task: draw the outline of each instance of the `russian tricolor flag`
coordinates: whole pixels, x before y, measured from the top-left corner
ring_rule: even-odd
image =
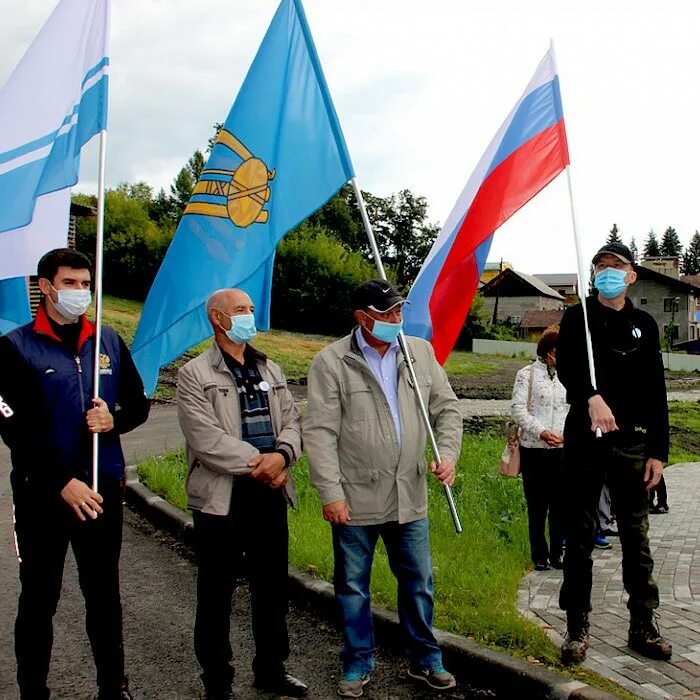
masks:
[[[492,236],[497,229],[559,174],[569,164],[569,158],[558,77],[551,47],[540,64],[527,88],[493,139],[466,185],[426,259],[409,294],[410,305],[403,307],[406,334],[419,336],[431,341],[438,361],[444,363],[457,340],[472,302],[490,247]]]

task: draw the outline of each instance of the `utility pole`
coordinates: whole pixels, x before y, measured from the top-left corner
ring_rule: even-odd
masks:
[[[493,314],[492,319],[492,324],[495,325],[498,319],[498,310],[500,291],[500,285],[502,281],[500,278],[502,274],[503,270],[503,257],[500,261],[499,272],[499,282],[496,288],[496,297],[495,301]]]

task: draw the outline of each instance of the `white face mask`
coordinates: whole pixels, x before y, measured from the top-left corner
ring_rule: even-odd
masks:
[[[57,290],[54,288],[58,296],[58,300],[54,304],[57,311],[69,321],[74,322],[82,315],[86,312],[92,301],[90,289],[67,289]]]

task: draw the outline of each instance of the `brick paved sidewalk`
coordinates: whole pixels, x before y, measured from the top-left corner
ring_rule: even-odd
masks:
[[[628,648],[626,642],[628,624],[627,597],[622,584],[621,550],[618,538],[609,538],[614,547],[610,550],[595,550],[594,557],[591,627],[591,645],[585,666],[609,678],[640,697],[651,700],[662,698],[700,698],[700,462],[672,466],[665,474],[669,495],[670,514],[650,516],[650,542],[655,564],[655,576],[660,589],[660,625],[662,632],[673,644],[673,658],[668,662],[649,660]],[[558,608],[558,596],[562,575],[560,571],[553,570],[546,572],[531,572],[524,577],[519,590],[518,609],[525,615],[543,626],[559,646],[566,628],[565,613]]]

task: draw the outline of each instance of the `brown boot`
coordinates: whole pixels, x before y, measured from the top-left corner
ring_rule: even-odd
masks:
[[[629,647],[649,658],[661,660],[667,660],[671,658],[673,645],[661,636],[657,622],[657,614],[651,610],[641,613],[631,613],[628,640]]]
[[[561,648],[562,662],[567,665],[580,663],[584,661],[589,643],[589,627],[588,614],[579,612],[569,611],[567,614],[567,633],[565,641]]]

